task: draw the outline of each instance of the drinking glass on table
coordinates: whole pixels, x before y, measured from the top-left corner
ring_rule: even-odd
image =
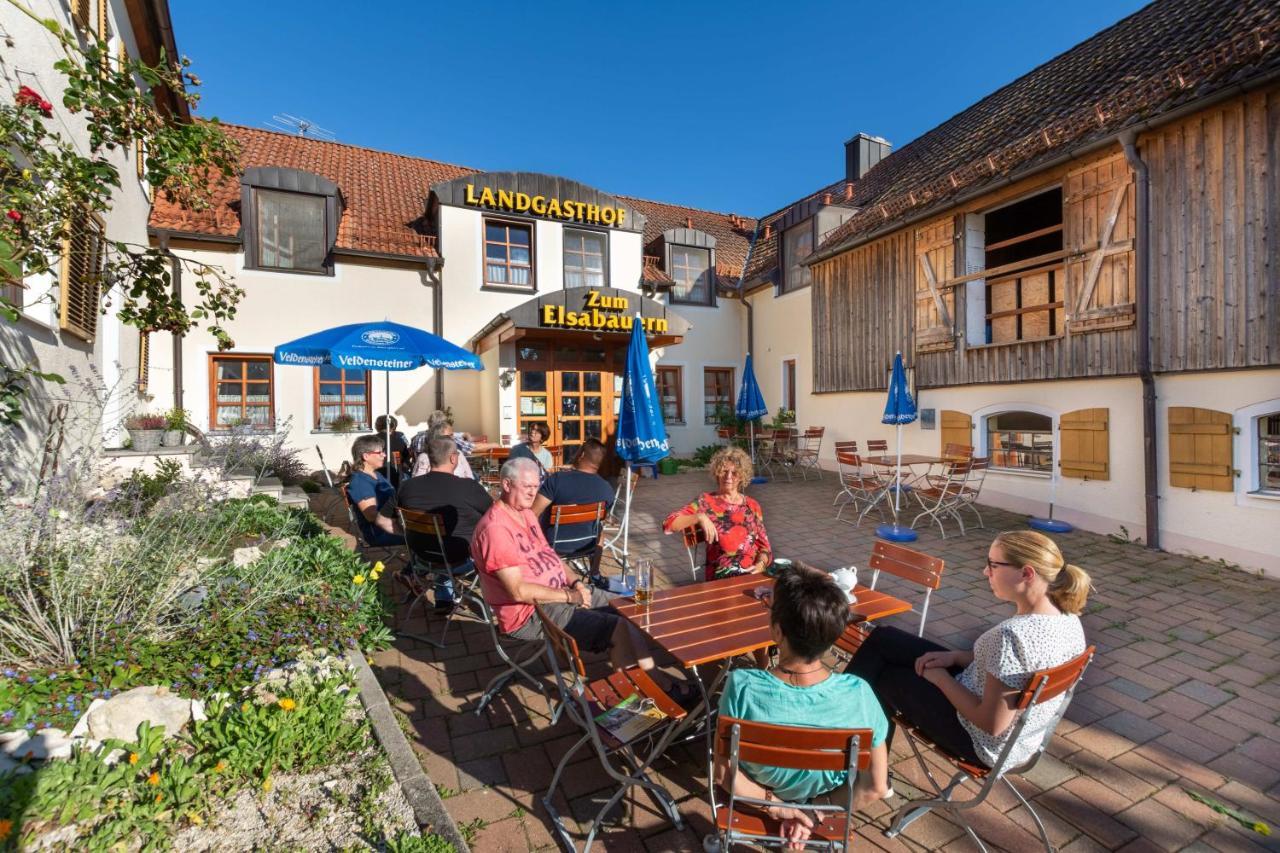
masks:
[[[652,587],[652,577],[653,569],[652,560],[645,558],[635,560],[632,586],[634,591],[634,598],[637,603],[643,605],[649,603]]]

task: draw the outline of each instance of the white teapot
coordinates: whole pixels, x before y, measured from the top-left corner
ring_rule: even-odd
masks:
[[[851,605],[857,600],[854,592],[857,582],[857,570],[856,566],[849,566],[840,568],[832,572],[831,576],[833,580],[845,593]]]

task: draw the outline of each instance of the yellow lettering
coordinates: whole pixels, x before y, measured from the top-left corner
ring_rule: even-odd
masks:
[[[465,203],[469,205],[477,205],[478,201],[475,196],[474,191],[474,184],[467,184],[466,186]]]
[[[507,209],[511,209],[514,205],[514,196],[512,192],[508,190],[503,190],[499,189],[497,193],[497,206]]]
[[[615,314],[609,316],[606,324],[606,328],[612,330],[616,330],[620,328],[622,319],[621,315]]]
[[[629,315],[623,315],[621,323],[622,329],[626,331],[631,331],[633,324],[633,318]]]
[[[538,215],[545,215],[546,209],[546,197],[541,195],[532,196],[530,207],[532,212]]]
[[[571,201],[566,201],[562,203],[563,217],[567,219],[575,219],[577,216],[575,212],[578,203]]]
[[[656,333],[666,333],[668,330],[668,320],[665,318],[653,318],[653,331]]]
[[[626,212],[624,208],[617,208],[617,221],[616,223],[618,227],[622,227],[624,223],[626,215]]]
[[[585,218],[587,222],[595,223],[599,223],[599,206],[592,204],[586,204],[586,216]]]
[[[558,218],[561,216],[561,207],[558,199],[552,198],[547,205],[546,216]]]
[[[601,210],[601,219],[604,225],[613,225],[616,220],[616,212],[615,208],[609,207],[603,207]]]
[[[595,290],[590,290],[587,294],[587,299],[585,307],[597,307],[600,303],[600,292]]]
[[[598,329],[603,327],[605,321],[606,315],[601,314],[598,309],[592,309],[590,327]]]
[[[542,325],[546,326],[551,325],[555,325],[555,309],[559,306],[551,305],[544,305],[542,313]]]
[[[480,205],[489,207],[493,207],[495,203],[494,195],[491,189],[487,188],[483,188],[480,198]]]
[[[530,206],[530,198],[526,193],[520,192],[515,193],[515,204],[514,209],[518,212],[523,212],[528,210]]]

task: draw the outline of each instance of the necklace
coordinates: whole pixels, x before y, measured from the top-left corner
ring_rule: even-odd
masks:
[[[817,667],[806,671],[798,671],[790,669],[779,664],[775,665],[774,669],[781,673],[785,674],[794,683],[801,677],[809,676],[829,669],[826,664],[819,661]]]

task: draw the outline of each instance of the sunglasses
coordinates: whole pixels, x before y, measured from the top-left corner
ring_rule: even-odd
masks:
[[[986,569],[994,571],[999,566],[1017,567],[1017,563],[1001,561],[994,561],[987,558],[986,565]]]

